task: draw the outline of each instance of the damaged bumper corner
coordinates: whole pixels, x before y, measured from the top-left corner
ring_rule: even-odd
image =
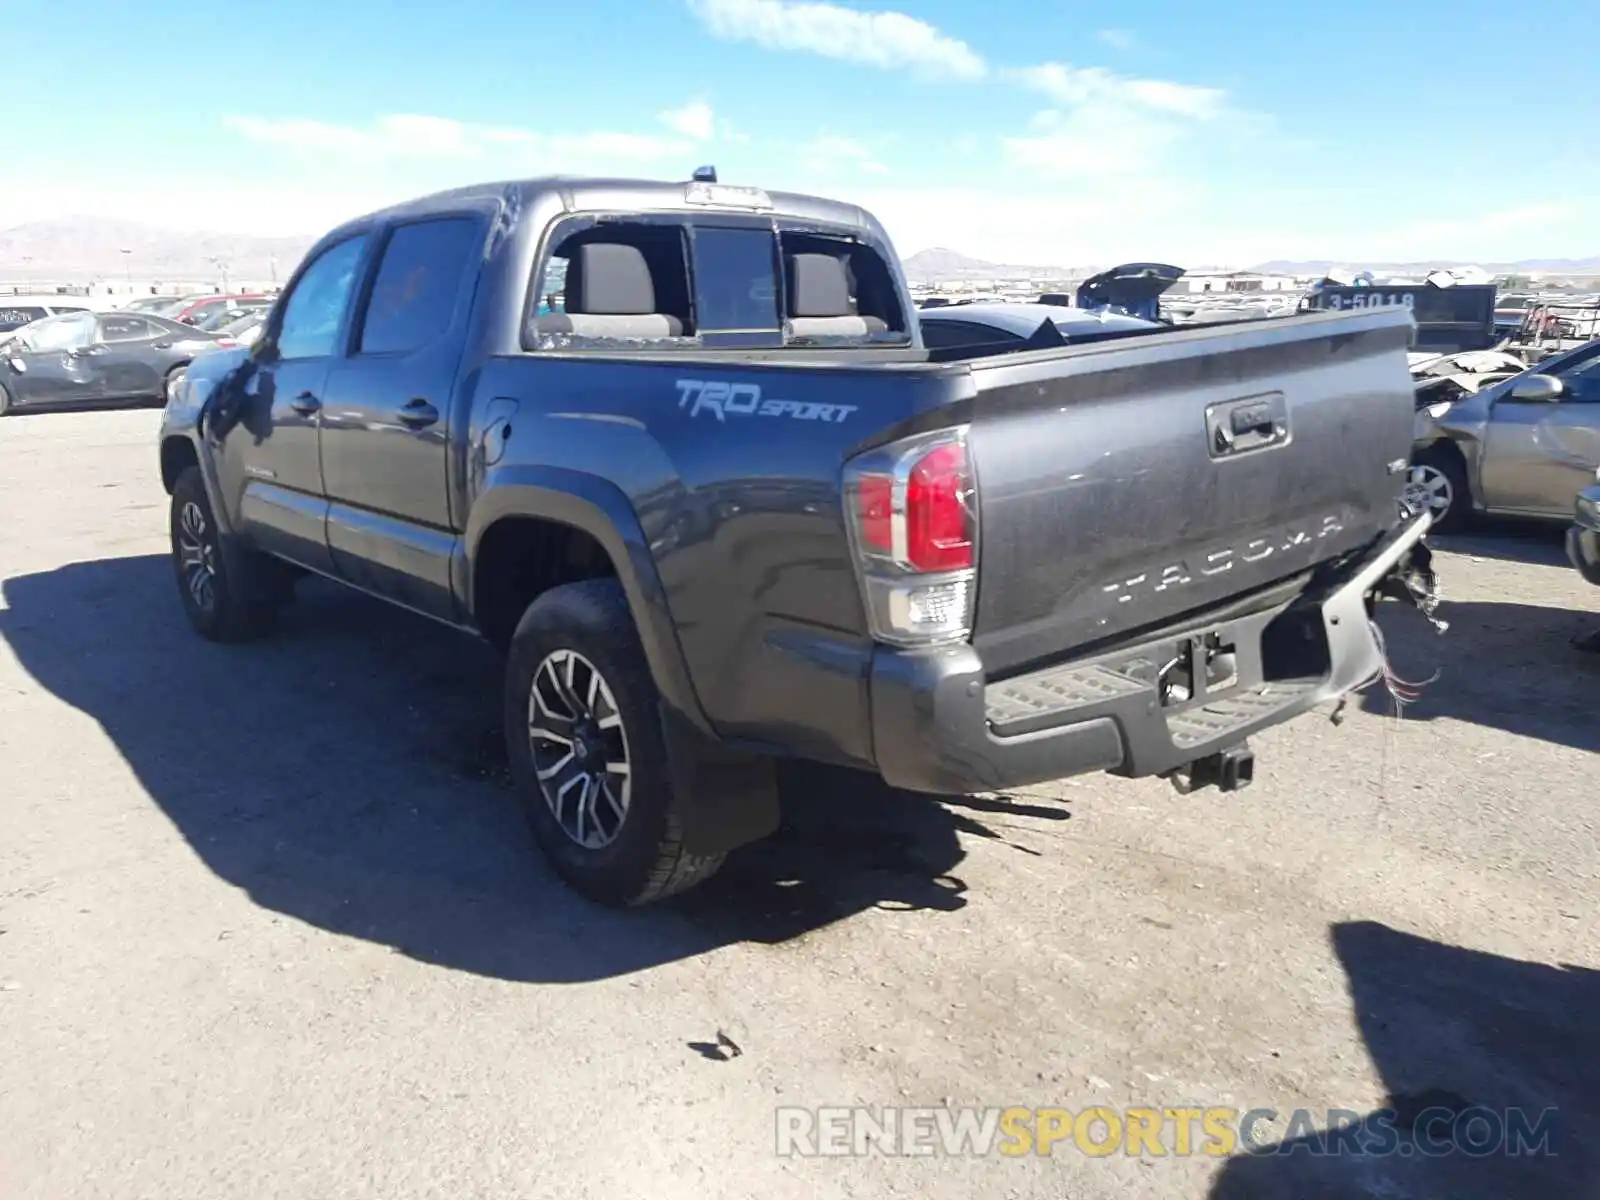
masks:
[[[1167,775],[1238,747],[1250,736],[1370,684],[1385,672],[1383,648],[1371,620],[1374,599],[1387,596],[1412,604],[1432,619],[1438,590],[1423,537],[1432,522],[1423,514],[1398,527],[1318,592],[1210,622],[1198,617],[1104,653],[996,681],[988,679],[979,654],[969,645],[943,647],[931,653],[877,649],[870,674],[875,754],[878,770],[890,784],[916,791],[958,794],[997,790],[1097,771],[1133,776]],[[1182,685],[1175,686],[1173,664],[1182,662]]]

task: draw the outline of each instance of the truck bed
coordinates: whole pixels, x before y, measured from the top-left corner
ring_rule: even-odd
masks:
[[[1396,523],[1400,473],[1411,443],[1413,394],[1405,357],[1411,318],[1397,308],[1161,330],[1042,350],[938,362],[920,348],[811,348],[769,352],[653,350],[608,354],[604,365],[582,352],[510,357],[493,362],[478,386],[481,395],[563,395],[570,409],[593,407],[606,423],[559,421],[540,436],[544,453],[567,469],[617,475],[619,463],[639,463],[638,505],[671,610],[672,623],[713,724],[731,735],[793,743],[792,696],[807,695],[823,727],[807,751],[851,761],[871,755],[857,739],[869,702],[860,681],[874,650],[863,620],[841,506],[840,475],[851,457],[912,433],[966,424],[978,495],[978,577],[973,642],[992,681],[1082,657],[1287,580],[1376,540]],[[1217,422],[1262,403],[1287,427],[1281,440],[1219,456],[1211,449]],[[721,387],[763,397],[759,411],[725,412],[704,402]]]

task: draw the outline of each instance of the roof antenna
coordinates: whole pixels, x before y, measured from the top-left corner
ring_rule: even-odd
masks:
[[[708,164],[700,166],[694,169],[692,176],[693,182],[708,183],[717,183],[718,179],[716,167]]]

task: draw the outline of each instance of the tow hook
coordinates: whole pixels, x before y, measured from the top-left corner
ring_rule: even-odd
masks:
[[[1247,742],[1241,742],[1176,769],[1167,776],[1175,788],[1184,795],[1213,785],[1223,792],[1233,792],[1247,788],[1254,780],[1254,753]]]

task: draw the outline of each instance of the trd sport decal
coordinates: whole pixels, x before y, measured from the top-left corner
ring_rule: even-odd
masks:
[[[793,401],[774,398],[763,398],[760,386],[753,383],[735,383],[682,379],[675,384],[679,394],[679,407],[692,417],[707,413],[713,414],[718,421],[725,422],[729,416],[786,417],[797,420],[842,423],[858,406]]]

